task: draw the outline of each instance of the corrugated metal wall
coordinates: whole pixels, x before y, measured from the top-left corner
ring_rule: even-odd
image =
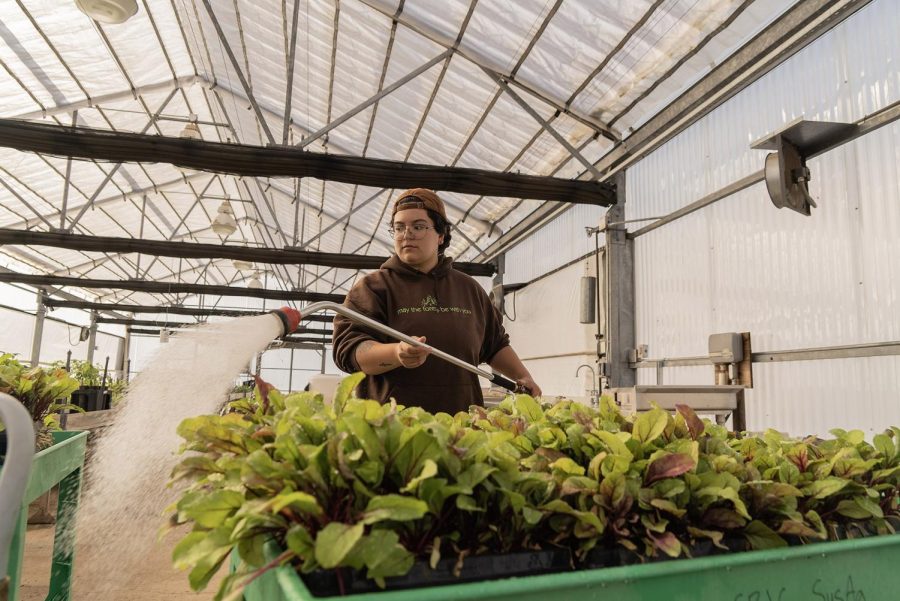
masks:
[[[900,126],[897,122],[811,161],[811,192],[819,206],[810,218],[773,207],[762,183],[638,238],[635,242],[636,316],[637,342],[648,344],[651,358],[704,355],[710,332],[751,331],[756,351],[900,340]],[[878,0],[868,5],[629,170],[627,219],[667,214],[762,168],[766,152],[751,150],[749,144],[797,119],[853,122],[900,99],[900,14],[896,0]],[[900,356],[755,365],[755,387],[748,395],[748,428],[772,427],[795,434],[824,433],[832,427],[861,428],[870,433],[900,422]],[[507,282],[527,281],[591,250],[582,226],[596,224],[602,210],[576,206],[507,254]],[[664,383],[712,383],[711,368],[666,368]],[[656,370],[640,370],[639,383],[656,383]]]
[[[635,240],[638,343],[649,343],[652,358],[705,354],[708,333],[750,330],[756,351],[900,340],[900,124],[895,123],[810,161],[812,194],[819,206],[810,218],[772,207],[762,183]],[[827,121],[854,121],[899,99],[900,15],[895,2],[881,0],[866,7],[628,171],[628,218],[665,214],[762,168],[765,152],[750,150],[750,143],[798,118]],[[900,421],[900,357],[769,364],[755,367],[755,387],[748,400],[748,428],[772,427],[797,434],[827,432],[828,427],[858,427],[871,432]],[[712,383],[708,369],[666,369],[665,383]],[[640,382],[656,382],[654,370],[641,370]]]
[[[522,243],[517,245],[506,254],[504,283],[517,283],[528,282],[594,250],[594,236],[586,236],[585,227],[596,227],[606,210],[604,206],[576,205],[549,222]],[[604,238],[601,234],[599,244],[604,245]]]

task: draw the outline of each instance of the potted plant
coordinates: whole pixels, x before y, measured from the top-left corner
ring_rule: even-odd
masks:
[[[79,382],[79,388],[72,393],[71,403],[87,411],[93,411],[109,409],[113,399],[112,384],[104,381],[100,368],[86,361],[76,359],[70,362],[69,374]],[[62,366],[62,362],[58,362],[53,365]]]
[[[73,522],[79,499],[86,445],[87,432],[60,431],[56,411],[64,409],[82,411],[76,406],[63,402],[80,384],[63,369],[58,367],[45,368],[24,366],[11,354],[0,354],[0,391],[18,399],[30,413],[36,433],[35,442],[38,451],[32,458],[30,476],[20,508],[3,508],[3,512],[10,512],[10,520],[18,513],[9,556],[9,590],[18,591],[24,549],[25,527],[28,505],[55,486],[59,485],[51,580],[48,598],[62,598],[68,595],[71,580],[74,526]],[[4,451],[0,451],[0,465],[3,460]]]
[[[0,392],[6,393],[22,402],[31,415],[35,429],[37,451],[52,445],[51,431],[58,430],[58,419],[55,413],[63,409],[82,410],[77,406],[64,402],[79,386],[78,380],[73,379],[63,368],[53,367],[46,369],[39,367],[27,367],[18,361],[12,353],[0,354]]]
[[[344,380],[330,405],[311,392],[283,396],[263,383],[252,398],[231,403],[232,414],[186,419],[178,428],[188,455],[173,472],[173,479],[190,481],[174,508],[173,523],[189,523],[193,530],[177,544],[172,557],[177,567],[190,569],[191,587],[201,590],[232,553],[236,554],[236,571],[224,581],[216,599],[232,599],[277,572],[280,587],[289,579],[300,597],[398,589],[517,575],[549,574],[540,582],[570,586],[577,580],[554,572],[652,562],[748,548],[776,554],[789,545],[828,540],[841,527],[853,525],[858,534],[890,534],[896,531],[900,490],[900,430],[894,428],[866,443],[861,432],[834,431],[835,439],[790,439],[771,431],[759,436],[731,432],[699,417],[685,405],[673,416],[659,409],[626,417],[607,399],[596,410],[567,400],[545,407],[526,395],[509,396],[495,410],[476,407],[454,416],[351,398],[360,375]],[[893,558],[900,556],[900,544],[892,545]]]

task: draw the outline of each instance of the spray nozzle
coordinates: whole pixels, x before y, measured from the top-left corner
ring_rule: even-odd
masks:
[[[298,328],[301,318],[301,313],[295,309],[286,306],[271,312],[280,319],[283,329],[282,335],[286,335],[292,333]]]

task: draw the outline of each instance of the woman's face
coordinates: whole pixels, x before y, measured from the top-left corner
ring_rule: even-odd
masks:
[[[392,226],[395,230],[394,243],[395,252],[403,262],[423,272],[428,272],[438,264],[438,247],[443,241],[443,237],[435,229],[435,224],[428,215],[427,210],[418,208],[399,211],[394,216]],[[425,225],[425,229],[419,232],[414,230],[421,228]],[[402,229],[404,234],[395,233]]]

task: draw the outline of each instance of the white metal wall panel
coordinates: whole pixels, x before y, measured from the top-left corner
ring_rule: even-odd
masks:
[[[593,236],[588,237],[584,227],[596,227],[605,211],[605,207],[586,205],[577,205],[549,222],[526,240],[512,248],[506,255],[504,282],[511,283],[528,282],[594,250],[595,245]],[[604,236],[601,235],[599,244],[604,245]]]
[[[87,357],[88,345],[87,341],[79,342],[78,337],[80,328],[50,320],[45,320],[39,362],[43,364],[66,360],[67,351],[72,351],[72,358],[83,360]],[[0,331],[0,353],[14,353],[21,362],[30,362],[34,328],[34,316],[7,309],[0,308],[0,323],[4,324]],[[94,363],[103,367],[106,356],[110,357],[110,370],[115,369],[119,338],[99,331],[96,338],[96,347],[94,355]]]
[[[586,369],[576,376],[577,367],[585,363],[596,369],[594,352],[596,324],[580,324],[580,279],[584,272],[582,264],[575,264],[536,282],[520,291],[506,296],[504,325],[510,337],[511,344],[543,391],[548,396],[562,395],[572,398],[583,398],[591,388],[590,372]]]
[[[637,343],[649,343],[652,358],[705,354],[707,334],[723,331],[751,331],[756,351],[898,340],[900,331],[900,124],[895,123],[810,161],[812,175],[811,192],[819,205],[810,219],[772,206],[762,183],[635,240]],[[762,168],[765,152],[750,150],[750,143],[800,117],[813,120],[855,121],[900,99],[900,37],[900,12],[893,1],[874,1],[628,171],[628,219],[666,214]],[[900,360],[895,357],[782,363],[763,366],[755,370],[755,389],[748,397],[748,428],[771,427],[794,434],[825,433],[834,426],[863,428],[870,434],[891,423],[900,423]],[[712,378],[703,369],[665,370],[666,384],[696,375],[705,384]],[[655,382],[654,370],[641,370],[641,382]]]

